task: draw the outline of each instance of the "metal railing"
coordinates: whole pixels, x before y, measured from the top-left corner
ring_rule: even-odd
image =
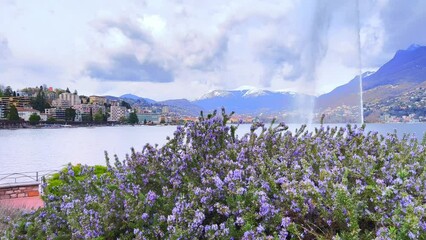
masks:
[[[43,177],[48,177],[54,174],[59,172],[59,170],[44,170],[42,171],[26,172],[10,173],[0,174],[0,186],[4,185],[24,183],[37,182],[41,183]]]

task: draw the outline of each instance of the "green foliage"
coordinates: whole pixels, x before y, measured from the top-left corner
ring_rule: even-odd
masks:
[[[139,120],[137,116],[136,111],[135,113],[134,111],[130,113],[128,119],[128,123],[131,124],[138,124],[139,122]]]
[[[122,100],[120,103],[120,106],[126,107],[126,109],[131,109],[131,105],[128,103]]]
[[[426,179],[426,151],[416,140],[408,137],[398,138],[396,134],[382,136],[375,133],[364,133],[364,127],[331,128],[322,126],[309,133],[304,126],[295,131],[289,131],[285,123],[268,127],[261,123],[252,124],[250,132],[240,137],[236,134],[237,126],[230,126],[226,124],[230,117],[224,112],[199,117],[199,122],[190,122],[183,127],[179,126],[163,147],[147,145],[139,152],[133,151],[124,161],[116,160],[113,166],[107,156],[106,170],[85,166],[70,166],[49,180],[44,198],[46,207],[15,221],[7,232],[7,239],[246,239],[426,239],[425,183]]]
[[[18,113],[17,108],[13,105],[11,105],[9,111],[7,118],[9,121],[13,122],[17,122],[21,120]]]
[[[46,122],[49,123],[55,123],[56,121],[57,120],[53,117],[48,117]]]
[[[65,120],[68,121],[74,121],[75,119],[76,114],[76,110],[72,108],[68,108],[66,109],[65,110]]]
[[[4,97],[9,97],[13,96],[13,91],[11,87],[9,86],[7,86],[4,91],[3,94]]]
[[[100,108],[96,114],[95,112],[95,115],[93,117],[94,122],[99,123],[105,122],[104,121],[104,115],[101,109]]]
[[[0,203],[0,233],[4,233],[9,226],[10,222],[12,222],[17,221],[21,216],[22,218],[23,211],[18,209],[9,207],[7,206],[2,206]],[[1,239],[1,234],[0,237]]]
[[[127,120],[123,115],[121,118],[120,116],[119,122],[122,123],[126,123],[127,121]]]
[[[41,112],[44,112],[46,108],[50,108],[50,104],[48,103],[44,92],[42,87],[40,87],[36,97],[31,100],[31,106],[35,109]]]
[[[34,113],[29,117],[29,121],[31,125],[36,125],[40,122],[41,118],[38,114]]]
[[[46,195],[51,194],[58,197],[67,193],[64,190],[64,185],[68,183],[68,180],[62,177],[64,174],[69,175],[72,170],[72,174],[73,178],[77,181],[82,181],[89,177],[96,175],[98,178],[102,175],[107,173],[108,171],[106,166],[96,165],[82,171],[82,167],[81,163],[76,165],[68,165],[68,167],[64,168],[58,173],[53,174],[51,177],[45,180],[47,182],[47,186],[45,190],[46,191]]]

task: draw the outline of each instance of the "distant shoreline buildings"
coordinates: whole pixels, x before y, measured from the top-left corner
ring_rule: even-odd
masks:
[[[36,114],[40,118],[36,123],[46,123],[105,124],[109,123],[116,124],[145,124],[149,125],[166,124],[183,124],[189,121],[198,121],[198,117],[193,114],[186,114],[185,110],[180,107],[131,99],[93,95],[89,96],[79,95],[76,90],[72,93],[68,90],[48,88],[44,86],[33,88],[26,88],[20,91],[14,91],[9,87],[5,89],[0,87],[0,121],[5,122],[9,121],[9,113],[13,105],[16,109],[19,121],[31,122],[31,116]],[[426,122],[426,93],[422,87],[406,93],[400,97],[384,101],[366,102],[364,108],[367,123],[389,123],[404,122],[409,123]],[[320,122],[320,118],[324,115],[324,123],[345,123],[352,122],[359,118],[359,106],[341,105],[334,107],[330,107],[314,113],[314,122]],[[240,122],[249,123],[258,121],[267,122],[281,122],[292,123],[291,119],[297,119],[297,112],[283,111],[279,112],[264,112],[260,114],[241,114],[232,116],[229,122],[236,123]],[[129,120],[131,115],[134,115],[131,123]]]

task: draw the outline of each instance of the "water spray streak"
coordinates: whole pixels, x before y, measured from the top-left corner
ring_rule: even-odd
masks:
[[[357,25],[357,31],[358,35],[357,37],[358,53],[358,57],[359,77],[359,81],[360,101],[360,119],[362,125],[364,122],[364,118],[363,99],[363,85],[362,66],[362,60],[361,41],[361,37],[360,30],[361,32],[360,25],[360,15],[359,0],[356,0],[356,5]]]

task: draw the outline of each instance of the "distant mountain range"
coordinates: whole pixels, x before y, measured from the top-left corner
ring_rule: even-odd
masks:
[[[263,113],[276,113],[286,111],[295,111],[299,107],[298,103],[301,101],[315,101],[315,108],[319,113],[325,109],[335,108],[339,106],[359,106],[359,78],[357,76],[345,84],[336,88],[330,92],[317,97],[292,92],[276,91],[270,91],[251,88],[240,90],[214,90],[193,101],[183,99],[179,99],[157,102],[151,99],[144,98],[129,94],[122,95],[120,98],[129,100],[133,103],[166,105],[175,107],[181,113],[188,115],[198,115],[201,110],[208,112],[221,107],[225,107],[229,111],[234,111],[240,114],[248,114],[255,115]],[[371,105],[371,102],[382,102],[389,98],[395,98],[426,84],[426,46],[412,45],[408,49],[397,51],[394,57],[375,72],[369,72],[363,73],[364,102]]]
[[[391,60],[385,64],[375,72],[368,72],[363,74],[363,82],[364,100],[367,102],[381,100],[385,98],[394,97],[398,96],[412,89],[426,81],[426,46],[412,45],[407,50],[399,50]],[[317,98],[317,107],[322,108],[333,107],[340,105],[355,105],[359,104],[359,80],[358,76],[346,84],[338,87],[332,91]]]
[[[192,102],[208,111],[224,107],[229,111],[234,111],[240,114],[250,114],[271,113],[283,111],[293,111],[297,106],[297,98],[302,97],[312,98],[312,96],[303,95],[290,92],[278,92],[255,89],[247,89],[243,90],[230,90],[232,91],[218,90],[212,91]]]

